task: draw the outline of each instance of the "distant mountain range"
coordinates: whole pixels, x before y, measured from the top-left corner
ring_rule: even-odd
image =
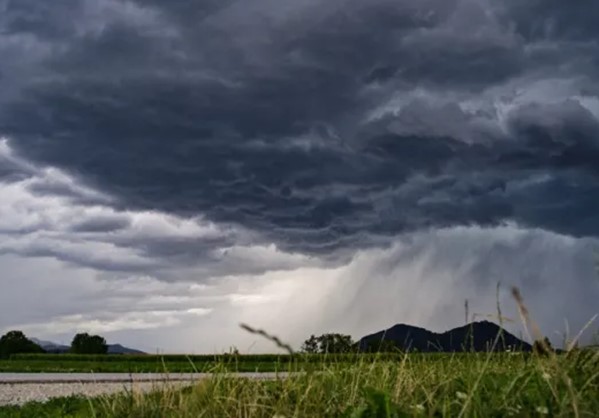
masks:
[[[443,333],[437,333],[418,327],[403,324],[399,324],[385,330],[364,337],[358,342],[359,350],[364,351],[377,351],[378,347],[390,344],[404,351],[433,352],[488,351],[492,349],[496,351],[504,351],[510,349],[516,351],[532,351],[532,346],[506,331],[494,323],[487,321],[469,323],[464,326],[452,329]]]
[[[30,340],[34,342],[40,346],[48,353],[59,354],[69,352],[70,346],[59,344],[49,341],[42,340],[35,338],[30,338]],[[108,354],[147,354],[142,351],[126,347],[119,344],[108,344]]]
[[[470,351],[485,352],[490,350],[501,351],[509,350],[518,351],[532,351],[532,345],[516,337],[496,324],[488,321],[480,321],[461,326],[442,333],[436,333],[423,328],[404,324],[398,324],[390,328],[362,337],[357,344],[361,351],[377,351],[382,347],[388,347],[390,344],[403,351],[434,352],[453,352]],[[39,345],[48,353],[65,353],[69,351],[69,346],[39,339],[31,338],[32,341]],[[126,347],[119,344],[108,344],[108,354],[147,354],[142,351]]]

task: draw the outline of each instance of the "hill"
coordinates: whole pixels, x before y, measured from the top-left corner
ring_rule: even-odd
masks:
[[[147,354],[144,352],[139,350],[126,347],[119,344],[108,344],[108,354]]]
[[[60,344],[49,341],[37,339],[38,338],[30,338],[30,340],[34,342],[44,349],[48,353],[56,354],[68,352],[70,348],[70,346]]]
[[[31,338],[31,340],[43,348],[47,353],[56,354],[66,353],[70,350],[70,346],[59,344],[49,341],[42,340],[35,338]],[[108,354],[147,354],[142,351],[126,347],[119,344],[108,344]]]
[[[504,351],[510,349],[516,351],[528,351],[532,349],[531,345],[521,340],[503,329],[496,324],[488,321],[472,322],[464,326],[452,329],[443,333],[437,333],[418,327],[402,324],[398,324],[388,329],[363,337],[358,344],[360,351],[376,351],[382,345],[386,346],[390,344],[404,351],[437,352],[486,351],[493,349],[497,351]],[[500,333],[500,337],[494,347],[495,340]]]

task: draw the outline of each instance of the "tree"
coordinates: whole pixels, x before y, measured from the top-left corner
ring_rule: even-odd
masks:
[[[354,343],[351,337],[352,336],[335,333],[328,333],[317,337],[313,335],[307,340],[306,340],[302,346],[302,351],[309,353],[319,353],[323,354],[328,353],[347,353],[353,351]]]
[[[96,335],[90,335],[87,333],[80,333],[75,336],[71,344],[71,352],[78,354],[106,354],[108,350],[108,345],[107,347],[106,341],[103,337]]]
[[[42,347],[27,338],[22,331],[14,330],[8,332],[0,338],[0,358],[9,358],[12,354],[27,353],[43,353],[45,352]]]
[[[314,354],[319,352],[319,343],[318,339],[315,335],[311,335],[309,339],[305,340],[301,348],[301,351],[305,353]]]
[[[544,340],[536,340],[534,343],[532,348],[533,352],[539,355],[544,356],[548,355],[553,352],[554,352],[554,350],[549,339],[545,336]]]

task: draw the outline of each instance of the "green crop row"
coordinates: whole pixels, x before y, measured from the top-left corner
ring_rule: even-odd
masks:
[[[402,358],[401,354],[388,353],[383,354],[300,354],[296,355],[272,354],[240,355],[141,355],[116,354],[96,355],[66,354],[16,354],[11,356],[11,360],[32,361],[45,361],[49,362],[60,361],[83,362],[125,362],[129,363],[140,362],[146,363],[155,362],[160,363],[164,362],[219,363],[223,362],[252,363],[284,363],[295,360],[307,363],[332,362],[350,362],[358,359],[362,361],[387,360],[398,360]]]

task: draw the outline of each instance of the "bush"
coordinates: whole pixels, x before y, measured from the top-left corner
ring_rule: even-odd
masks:
[[[549,354],[554,352],[554,350],[551,344],[551,343],[547,337],[545,337],[544,340],[536,340],[533,345],[532,351],[536,354],[542,356],[548,356]]]
[[[349,353],[355,350],[355,344],[350,336],[336,333],[328,333],[317,337],[313,335],[302,344],[302,352],[312,354],[318,353],[323,354],[336,354]]]

